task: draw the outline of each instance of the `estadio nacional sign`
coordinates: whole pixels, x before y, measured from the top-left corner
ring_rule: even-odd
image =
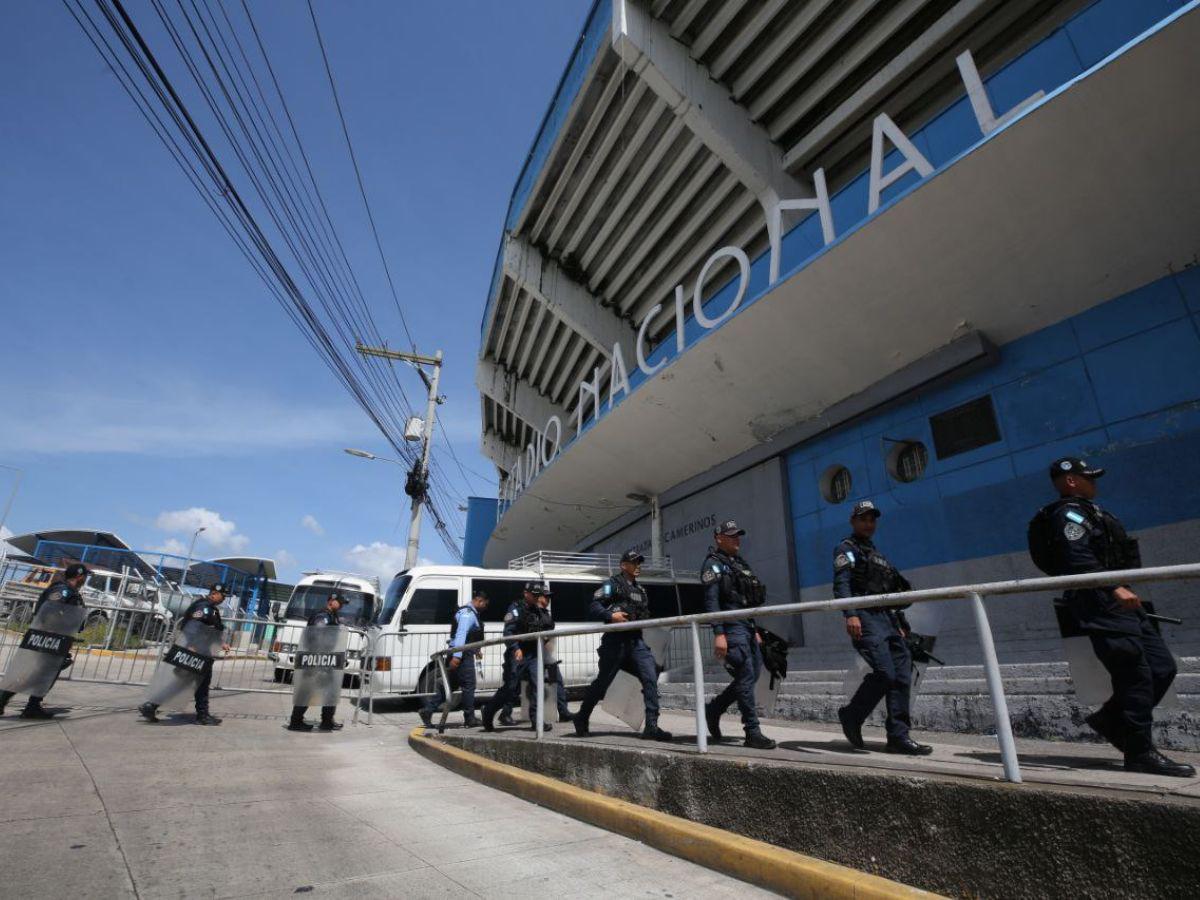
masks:
[[[739,247],[727,246],[715,250],[704,263],[690,292],[682,285],[675,286],[672,310],[675,328],[675,358],[686,350],[685,327],[689,303],[693,319],[706,331],[715,329],[734,315],[744,300],[749,286],[751,265],[747,253]],[[932,174],[935,168],[887,114],[882,112],[873,121],[867,216],[877,213],[884,191],[913,171],[923,179]],[[770,192],[759,197],[766,219],[770,248],[769,284],[774,285],[780,278],[783,212],[817,212],[825,247],[837,239],[824,169],[817,169],[813,175],[814,198],[784,199]],[[610,374],[606,410],[611,410],[630,391],[629,366],[622,344],[615,343],[605,365],[595,367],[590,377],[576,384],[577,405],[573,419],[576,438],[588,422],[596,422],[602,415],[601,376]],[[564,425],[560,417],[552,414],[525,449],[502,486],[501,501],[511,502],[558,456],[564,445]],[[969,50],[956,59],[976,120],[984,137],[998,130],[1042,98],[1044,92],[1037,92],[1000,117],[996,117]],[[708,276],[731,260],[738,268],[732,300],[723,311],[713,314],[704,309],[704,288]],[[647,312],[637,329],[632,362],[648,378],[666,366],[672,355],[665,355],[652,364],[647,357],[647,333],[665,307],[658,303]],[[903,158],[893,169],[884,173],[884,158],[892,148]]]

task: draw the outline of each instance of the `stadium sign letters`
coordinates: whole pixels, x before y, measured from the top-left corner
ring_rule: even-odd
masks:
[[[705,330],[715,329],[729,319],[743,303],[750,281],[750,261],[744,249],[730,245],[715,250],[705,262],[689,295],[682,284],[674,289],[675,357],[681,356],[686,347],[684,329],[689,301],[693,318]],[[882,112],[873,121],[868,192],[868,217],[878,211],[884,191],[913,171],[923,179],[932,174],[935,168],[887,114]],[[836,239],[829,195],[823,168],[813,173],[814,197],[783,199],[769,191],[759,198],[765,212],[770,248],[769,282],[773,285],[780,277],[783,212],[817,212],[826,247]],[[630,389],[629,371],[622,343],[615,343],[605,365],[595,367],[590,379],[582,379],[576,386],[578,401],[574,416],[576,438],[582,433],[589,404],[593,423],[601,417],[601,377],[610,374],[607,407],[610,411]],[[552,415],[519,457],[503,487],[502,498],[510,503],[559,453],[563,444],[563,423],[558,415]],[[985,137],[1003,127],[1045,95],[1037,91],[999,118],[995,115],[969,50],[963,52],[956,61],[980,130]],[[704,286],[709,275],[729,261],[736,263],[738,271],[733,298],[722,312],[711,315],[704,308]],[[651,364],[647,357],[647,335],[651,324],[663,309],[663,304],[655,304],[640,322],[633,348],[634,363],[645,376],[652,376],[668,363],[667,357]],[[884,161],[889,143],[903,160],[885,174]]]

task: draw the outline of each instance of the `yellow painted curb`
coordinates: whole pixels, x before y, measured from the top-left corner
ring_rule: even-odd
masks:
[[[629,837],[679,857],[793,898],[925,898],[939,896],[916,888],[729,832],[608,796],[474,754],[426,736],[421,726],[410,732],[409,743],[421,755],[457,773],[580,820]]]

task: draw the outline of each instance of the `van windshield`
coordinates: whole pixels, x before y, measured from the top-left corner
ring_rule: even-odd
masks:
[[[395,577],[389,587],[385,596],[384,601],[375,620],[375,624],[383,626],[389,624],[404,597],[408,587],[412,580],[412,575],[401,574]]]
[[[296,588],[288,604],[285,614],[286,618],[307,621],[310,616],[325,609],[329,596],[336,590],[333,585],[303,585]],[[337,589],[347,600],[340,612],[341,621],[346,625],[361,626],[369,623],[373,610],[373,596],[368,593],[343,589]]]

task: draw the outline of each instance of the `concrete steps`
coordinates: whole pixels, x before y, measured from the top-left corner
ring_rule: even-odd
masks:
[[[1001,669],[1013,730],[1020,737],[1069,740],[1100,741],[1083,720],[1095,708],[1078,704],[1066,662],[1003,665]],[[929,666],[912,705],[914,729],[979,734],[995,733],[995,720],[982,666]],[[772,718],[836,723],[836,710],[846,702],[843,687],[846,670],[791,671],[780,690]],[[1178,706],[1156,710],[1155,739],[1164,748],[1200,751],[1200,657],[1185,657],[1178,660],[1180,673],[1175,682]],[[670,680],[660,684],[660,700],[665,709],[693,709],[692,682]],[[715,696],[730,680],[722,668],[705,674],[706,696]],[[868,724],[883,725],[882,703]]]

